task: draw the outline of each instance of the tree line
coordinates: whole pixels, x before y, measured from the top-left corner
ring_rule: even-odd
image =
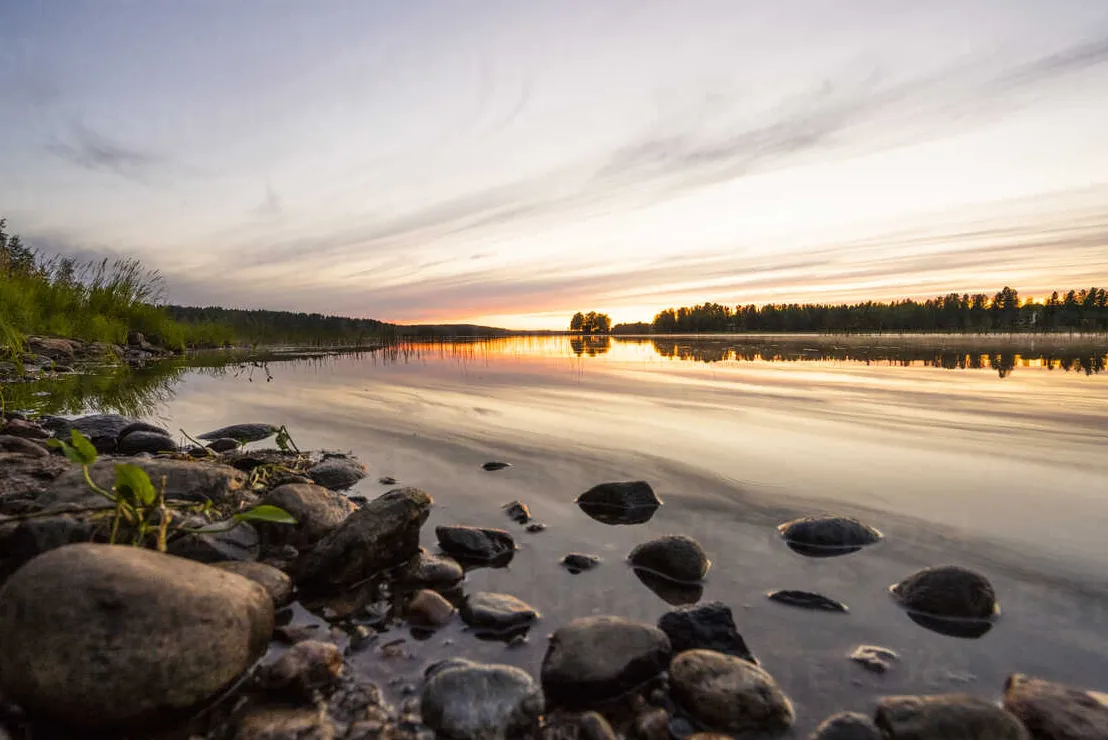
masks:
[[[590,311],[587,313],[577,312],[572,316],[569,328],[570,333],[587,334],[608,334],[611,330],[611,318],[606,314]]]

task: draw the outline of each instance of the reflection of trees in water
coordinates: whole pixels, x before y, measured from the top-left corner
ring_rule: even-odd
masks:
[[[611,338],[608,336],[579,336],[570,337],[570,342],[571,348],[575,355],[579,357],[583,354],[593,357],[606,353],[611,349]]]
[[[1011,374],[1017,367],[1034,365],[1093,375],[1105,371],[1108,355],[1091,351],[995,352],[987,353],[962,350],[939,350],[909,347],[873,347],[827,346],[818,348],[770,344],[747,344],[732,341],[702,340],[691,341],[667,338],[652,338],[652,343],[657,354],[671,359],[709,363],[723,361],[801,362],[808,361],[848,361],[909,367],[915,365],[948,369],[994,369],[1002,379]]]

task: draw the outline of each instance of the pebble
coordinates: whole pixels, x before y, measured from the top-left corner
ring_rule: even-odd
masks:
[[[842,603],[816,593],[798,590],[778,590],[769,593],[767,597],[773,601],[791,606],[812,610],[844,613],[849,611],[848,607]]]
[[[859,645],[849,654],[849,659],[861,665],[868,670],[878,673],[884,673],[890,668],[893,661],[899,660],[899,656],[894,650],[872,645]]]
[[[667,535],[639,545],[632,550],[629,556],[629,561],[634,567],[648,570],[669,579],[681,582],[694,582],[703,579],[710,567],[711,563],[703,549],[697,541],[690,537],[682,535]]]
[[[530,605],[511,595],[487,592],[477,592],[467,596],[461,610],[461,618],[469,626],[492,632],[507,632],[530,624],[539,617],[539,613]]]
[[[452,604],[435,591],[424,589],[414,593],[407,606],[407,618],[410,623],[422,626],[441,626],[450,622],[456,610]]]

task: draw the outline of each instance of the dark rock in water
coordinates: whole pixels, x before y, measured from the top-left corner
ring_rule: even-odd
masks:
[[[468,595],[461,609],[461,617],[466,624],[480,630],[496,633],[508,632],[530,624],[539,617],[538,612],[528,604],[511,595],[486,592],[479,592]]]
[[[181,712],[215,696],[256,661],[267,647],[274,624],[272,601],[263,588],[241,577],[172,556],[136,547],[77,543],[53,550],[32,560],[11,577],[0,592],[0,689],[30,714],[88,730],[128,727],[132,731],[165,723]]]
[[[45,457],[50,454],[47,448],[29,439],[22,437],[4,434],[0,434],[0,451],[14,453],[36,457]]]
[[[780,732],[791,726],[795,718],[793,707],[770,674],[758,666],[740,658],[708,650],[691,650],[678,654],[671,663],[669,673],[671,693],[678,704],[700,723],[710,728],[732,732]]]
[[[992,629],[994,621],[986,619],[966,619],[937,617],[921,614],[917,612],[906,611],[908,618],[919,626],[942,635],[952,637],[964,639],[976,639],[982,637]]]
[[[542,684],[548,700],[555,704],[571,707],[586,707],[617,697],[655,677],[664,670],[669,663],[671,648],[665,633],[653,626],[616,617],[587,617],[574,620],[556,630],[551,637],[542,665]]]
[[[895,696],[881,698],[876,709],[875,724],[892,740],[1030,740],[1031,736],[1016,717],[989,700],[964,694],[945,694],[926,696]]]
[[[544,709],[543,692],[529,674],[518,668],[505,665],[470,664],[449,666],[433,673],[424,687],[420,703],[423,722],[440,737],[456,740],[493,740],[526,737],[537,724]]]
[[[405,612],[405,616],[409,623],[419,626],[441,626],[451,621],[456,610],[454,606],[442,596],[435,591],[424,589],[414,593],[408,603]]]
[[[146,432],[156,434],[167,437],[171,436],[168,430],[158,426],[141,421],[135,421],[121,429],[118,435],[118,439],[121,440],[133,432]]]
[[[696,649],[706,649],[730,655],[758,664],[756,659],[737,630],[731,609],[720,601],[677,608],[659,618],[658,626],[668,637],[675,653]]]
[[[504,462],[493,461],[491,462],[487,462],[482,465],[483,470],[491,472],[501,470],[512,466],[508,463]]]
[[[241,446],[240,442],[232,438],[225,437],[216,439],[208,443],[206,447],[216,453],[222,453],[231,451],[237,449]]]
[[[262,668],[259,675],[260,683],[268,690],[286,694],[291,696],[309,698],[314,691],[333,686],[341,677],[345,665],[341,650],[333,644],[314,640],[299,641],[273,663]]]
[[[233,439],[245,443],[261,441],[277,433],[280,429],[272,424],[258,423],[243,423],[224,427],[196,436],[201,440],[210,441],[225,438]]]
[[[308,470],[308,474],[315,483],[331,490],[343,490],[349,488],[367,476],[368,469],[364,464],[355,459],[347,457],[328,457]]]
[[[659,575],[651,571],[640,569],[633,569],[633,572],[639,581],[664,601],[669,604],[675,606],[694,604],[700,601],[703,595],[703,585],[698,582],[679,582]]]
[[[100,486],[109,490],[115,482],[115,464],[126,463],[136,464],[146,472],[159,491],[165,477],[166,500],[199,503],[210,502],[234,507],[254,501],[254,496],[246,490],[247,477],[243,473],[228,466],[205,462],[164,459],[116,458],[99,460],[88,468],[90,476]],[[53,481],[40,497],[40,502],[46,506],[65,504],[88,506],[102,504],[104,499],[89,489],[81,469],[71,465],[68,470]]]
[[[587,515],[606,524],[639,524],[650,520],[662,503],[649,484],[643,481],[605,483],[595,486],[579,496],[576,502]]]
[[[810,736],[809,740],[885,740],[884,736],[869,717],[858,713],[850,712],[842,712],[826,718]]]
[[[334,740],[337,736],[337,730],[328,715],[312,707],[295,708],[291,707],[265,705],[248,709],[239,719],[233,740]]]
[[[532,517],[527,505],[521,501],[516,500],[502,507],[508,516],[519,524],[525,524],[531,521]]]
[[[396,479],[390,476],[383,476],[378,479],[378,482],[383,485],[394,485],[398,482]]]
[[[662,576],[680,582],[699,582],[707,573],[711,564],[704,551],[697,541],[690,537],[682,535],[667,535],[636,546],[629,555],[629,561],[634,568],[645,569]]]
[[[261,504],[276,506],[283,509],[296,519],[295,525],[260,522],[256,525],[266,545],[279,545],[290,544],[298,548],[310,547],[341,524],[357,507],[343,495],[314,484],[286,484],[274,488],[261,499]]]
[[[195,534],[182,534],[168,542],[167,551],[172,555],[204,563],[213,563],[225,561],[256,561],[260,553],[260,539],[257,531],[250,523],[242,523],[229,530],[218,532]]]
[[[816,593],[798,590],[779,590],[768,593],[767,597],[773,601],[791,606],[812,610],[835,612],[845,612],[849,611],[847,606],[837,601]]]
[[[177,444],[168,436],[152,432],[139,430],[132,432],[118,441],[116,450],[119,454],[132,455],[142,453],[148,453],[155,454],[165,452],[176,452],[178,448]]]
[[[298,560],[293,570],[294,579],[299,586],[317,590],[339,588],[357,583],[385,569],[407,561],[419,551],[419,530],[427,516],[432,500],[426,493],[414,488],[401,488],[386,493],[357,510]]]
[[[90,441],[99,453],[110,453],[115,451],[117,440],[121,431],[136,421],[116,414],[94,414],[70,421],[69,425],[71,429],[76,429]]]
[[[513,556],[516,548],[514,538],[506,530],[459,526],[441,525],[436,527],[436,536],[441,548],[450,555],[463,560],[504,564]]]
[[[418,554],[409,561],[398,573],[397,578],[401,585],[410,588],[414,587],[435,589],[452,587],[464,578],[464,570],[458,562],[448,557],[434,555],[421,548]]]
[[[0,557],[3,561],[4,571],[11,571],[39,555],[66,545],[89,541],[97,528],[90,522],[65,516],[26,519],[16,524],[10,533],[0,541]]]
[[[272,566],[258,562],[232,561],[212,562],[212,566],[248,579],[263,587],[269,595],[276,607],[283,607],[292,600],[293,586],[291,579],[287,574]]]
[[[878,673],[884,673],[890,668],[893,661],[899,660],[899,656],[895,651],[882,647],[870,645],[858,645],[848,657],[868,670]]]
[[[938,566],[919,571],[891,587],[890,591],[904,608],[928,616],[961,619],[992,619],[999,611],[993,587],[985,577],[971,570],[958,566]]]
[[[570,553],[563,557],[561,564],[571,573],[575,574],[595,568],[600,564],[601,560],[598,556],[579,553]]]
[[[1100,700],[1088,691],[1019,674],[1013,674],[1007,679],[1003,707],[1019,719],[1037,740],[1102,740],[1108,736],[1108,696]]]
[[[533,523],[527,524],[526,531],[530,533],[536,533],[544,531],[547,527],[547,525],[540,523]]]
[[[883,537],[879,531],[851,517],[825,515],[803,517],[780,525],[778,529],[788,545],[798,553],[812,557],[826,557],[840,555],[858,551],[863,547],[877,542]]]

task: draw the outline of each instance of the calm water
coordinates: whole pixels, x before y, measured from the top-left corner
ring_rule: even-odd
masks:
[[[425,639],[398,630],[355,652],[357,666],[398,691],[433,658],[456,653],[523,666],[537,674],[548,631],[576,615],[613,614],[654,621],[674,600],[718,599],[730,604],[746,641],[798,704],[798,737],[838,708],[870,712],[876,697],[887,693],[963,691],[998,697],[1007,673],[1021,671],[1104,690],[1108,688],[1108,382],[1103,348],[1075,349],[1053,342],[1008,347],[1003,340],[751,338],[589,341],[557,337],[413,346],[359,355],[235,365],[149,370],[138,379],[69,379],[24,395],[22,404],[122,405],[192,434],[241,420],[287,424],[300,447],[352,450],[372,467],[359,492],[374,496],[384,475],[427,490],[437,500],[424,542],[432,548],[434,524],[457,523],[504,527],[516,532],[521,548],[508,568],[471,571],[464,589],[511,592],[538,607],[544,617],[523,649],[478,640],[454,626]],[[914,623],[890,601],[885,588],[920,567],[944,563],[964,564],[987,573],[998,590],[1004,616],[983,638],[963,639],[936,634]],[[656,594],[627,568],[623,559],[635,544],[664,533],[687,533],[703,543],[714,563],[701,593]],[[856,514],[887,534],[885,542],[849,556],[816,560],[796,555],[775,536],[778,522],[818,511]],[[577,494],[601,481],[645,478],[666,503],[645,525],[611,526],[589,519],[572,503]],[[850,614],[810,613],[769,602],[763,594],[778,587],[814,590],[849,604]],[[857,643],[875,643],[900,651],[903,660],[885,676],[870,675],[844,658]],[[507,519],[499,508],[518,497],[548,529],[531,535]],[[556,564],[570,550],[603,556],[599,570],[572,576]],[[480,469],[485,460],[507,460],[513,467],[493,474]]]

